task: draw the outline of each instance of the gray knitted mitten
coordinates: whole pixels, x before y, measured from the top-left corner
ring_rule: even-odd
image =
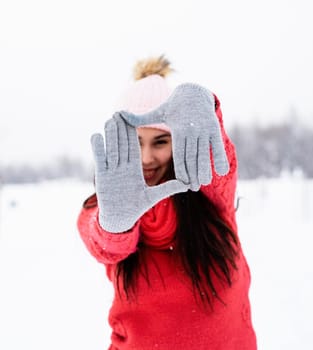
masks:
[[[199,85],[190,83],[186,83],[178,86],[174,91],[167,101],[154,110],[145,114],[137,115],[124,111],[120,112],[123,118],[131,125],[137,127],[145,125],[160,123],[164,123],[171,129],[172,137],[174,168],[176,178],[186,184],[189,184],[191,190],[198,191],[201,185],[206,185],[210,183],[212,178],[211,162],[209,148],[212,147],[214,165],[216,172],[220,175],[228,174],[229,166],[223,142],[219,123],[215,111],[215,103],[213,94],[205,88]]]
[[[135,128],[124,121],[117,112],[105,125],[105,147],[103,138],[101,134],[94,134],[91,139],[92,146],[95,162],[95,183],[99,209],[99,222],[102,228],[113,233],[124,232],[131,228],[142,215],[154,205],[162,199],[179,192],[186,192],[190,187],[178,180],[171,180],[159,185],[150,187],[146,185],[143,174],[140,150],[137,133]]]

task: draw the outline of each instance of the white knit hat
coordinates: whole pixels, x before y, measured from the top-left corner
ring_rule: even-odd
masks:
[[[143,114],[151,111],[155,109],[168,99],[171,94],[171,90],[166,81],[165,77],[171,70],[169,61],[162,56],[156,59],[154,58],[140,61],[135,65],[134,73],[136,81],[129,86],[124,93],[118,104],[118,109],[127,111],[136,114]],[[170,129],[164,124],[152,124],[143,126],[141,127],[147,127],[154,128],[170,132]]]

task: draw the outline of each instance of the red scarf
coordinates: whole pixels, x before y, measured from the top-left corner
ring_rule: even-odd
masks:
[[[167,198],[162,200],[158,203],[142,216],[140,223],[141,231],[141,238],[144,243],[149,246],[158,249],[169,249],[174,246],[175,235],[177,224],[176,215],[173,202],[171,198]]]

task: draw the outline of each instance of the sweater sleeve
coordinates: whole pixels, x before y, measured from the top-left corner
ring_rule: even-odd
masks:
[[[136,251],[137,244],[139,236],[139,223],[136,223],[134,227],[129,231],[122,233],[111,233],[102,229],[98,221],[98,205],[90,208],[83,208],[80,213],[77,222],[78,230],[83,241],[90,253],[96,258],[98,262],[105,264],[115,264],[124,259],[132,253]]]
[[[224,128],[222,115],[219,99],[215,96],[215,106],[216,114],[218,118],[221,130],[223,140],[230,168],[228,174],[224,176],[219,176],[215,171],[214,166],[212,166],[212,182],[208,185],[201,187],[201,190],[206,196],[215,206],[219,211],[224,220],[236,231],[235,212],[235,208],[234,204],[237,178],[237,159],[234,145],[228,136]],[[213,159],[212,152],[211,150],[211,159]]]

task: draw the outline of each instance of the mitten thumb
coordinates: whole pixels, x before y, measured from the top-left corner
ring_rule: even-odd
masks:
[[[132,126],[137,127],[158,123],[163,123],[164,121],[164,117],[165,103],[164,105],[160,107],[156,110],[151,111],[144,114],[138,115],[125,111],[121,111],[120,114],[125,121]]]
[[[190,187],[190,185],[187,185],[182,182],[178,180],[170,180],[166,182],[155,186],[148,187],[147,192],[147,194],[152,205],[153,205],[160,201],[161,200],[170,196],[177,193],[186,192]]]

